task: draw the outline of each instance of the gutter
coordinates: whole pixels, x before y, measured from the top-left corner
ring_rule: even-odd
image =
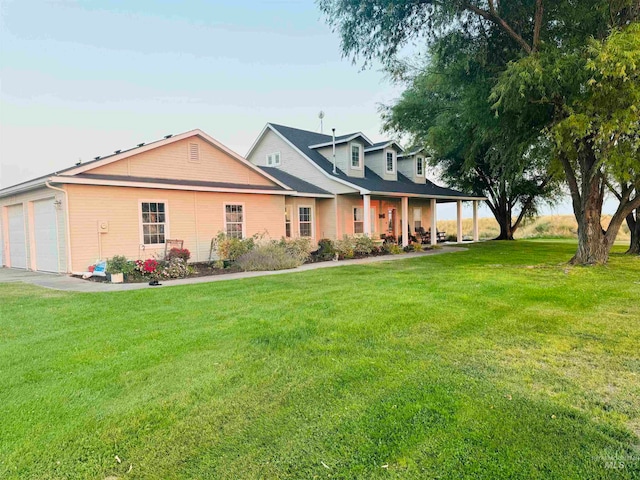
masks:
[[[67,273],[71,273],[72,270],[71,265],[71,239],[70,232],[69,209],[68,195],[67,191],[58,187],[53,187],[48,180],[44,182],[46,187],[53,190],[58,191],[63,193],[65,198],[65,218],[66,230],[67,264]]]

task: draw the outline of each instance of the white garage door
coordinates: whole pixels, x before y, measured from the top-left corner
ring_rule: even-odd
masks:
[[[58,239],[56,221],[56,212],[54,204],[54,199],[48,199],[34,202],[34,231],[36,254],[36,268],[39,271],[54,272],[59,272],[58,253]]]
[[[11,267],[18,268],[26,268],[26,260],[25,229],[23,209],[23,204],[8,207],[9,254]]]

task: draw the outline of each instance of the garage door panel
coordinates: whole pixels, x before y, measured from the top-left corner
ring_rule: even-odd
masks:
[[[52,198],[47,200],[37,201],[33,203],[33,218],[34,234],[36,254],[36,268],[38,271],[59,272],[58,253],[58,241],[56,215],[56,210]]]
[[[8,220],[9,242],[9,257],[12,268],[26,268],[26,244],[25,227],[23,205],[21,204],[8,207]]]

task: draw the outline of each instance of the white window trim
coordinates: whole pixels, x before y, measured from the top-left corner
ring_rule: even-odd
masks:
[[[291,205],[285,205],[285,216],[284,221],[285,227],[284,232],[285,230],[285,238],[292,238],[294,237],[293,226],[293,217],[292,219],[293,213],[293,206]],[[286,225],[287,223],[286,216],[287,212],[289,215],[289,220],[290,234],[288,237],[286,234]]]
[[[271,167],[280,166],[281,164],[281,154],[278,150],[278,152],[274,152],[266,155],[266,166]],[[273,158],[273,163],[269,163],[271,158]],[[276,160],[277,157],[277,162]]]
[[[138,199],[138,210],[139,232],[139,237],[140,245],[144,245],[144,247],[155,248],[164,248],[166,244],[167,239],[170,239],[169,210],[169,202],[165,199]],[[165,203],[165,223],[164,221],[165,229],[164,235],[165,237],[165,243],[149,244],[144,244],[144,232],[142,218],[142,203]]]
[[[350,169],[355,170],[362,170],[363,168],[364,158],[364,146],[358,143],[350,143],[349,146],[348,165]],[[352,147],[356,145],[359,149],[359,164],[356,168],[352,164]]]
[[[371,206],[369,214],[370,214],[371,228],[371,234],[375,234],[377,230],[376,225],[378,222],[377,208],[375,206]]]
[[[223,223],[223,230],[226,236],[228,235],[227,230],[226,211],[226,207],[232,205],[237,206],[241,206],[243,214],[242,229],[242,239],[247,239],[246,232],[246,210],[244,202],[225,202],[222,207]]]
[[[385,149],[384,154],[385,173],[390,174],[395,174],[396,172],[396,155],[394,151],[392,150],[386,150]],[[388,167],[387,160],[387,156],[388,152],[392,154],[392,169],[388,171],[387,165]]]
[[[425,166],[424,163],[424,158],[422,157],[416,157],[415,167],[416,171],[416,176],[419,177],[423,177],[424,175]],[[421,163],[422,171],[421,173],[418,173],[418,169],[417,167],[419,161]]]
[[[354,235],[364,235],[365,233],[364,228],[365,230],[365,218],[364,216],[366,213],[363,205],[353,205],[352,208],[352,215],[353,231]],[[362,230],[364,230],[360,233],[356,233],[355,228],[356,221],[355,218],[355,209],[358,208],[362,209],[363,213],[363,218],[361,222],[362,224]]]
[[[297,205],[297,225],[298,229],[297,233],[299,238],[308,238],[315,239],[315,214],[314,209],[312,205]],[[302,237],[300,227],[301,223],[300,218],[300,208],[309,208],[310,210],[311,237]]]

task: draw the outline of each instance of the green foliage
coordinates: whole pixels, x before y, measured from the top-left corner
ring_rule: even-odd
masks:
[[[334,243],[334,247],[336,252],[340,258],[345,259],[349,259],[354,258],[355,254],[355,237],[345,234],[342,239],[336,240]]]
[[[167,254],[165,260],[169,261],[173,258],[180,258],[184,260],[184,262],[186,262],[190,259],[191,255],[190,251],[188,249],[184,248],[172,248]]]
[[[403,253],[403,251],[402,247],[394,243],[389,242],[385,242],[382,247],[383,251],[389,254],[395,255]]]
[[[324,238],[318,241],[318,251],[317,255],[320,260],[330,260],[335,258],[336,252],[333,241],[327,238]]]
[[[169,260],[161,262],[158,267],[156,274],[162,278],[173,279],[186,277],[193,273],[192,267],[188,266],[185,259],[177,256],[175,256]]]
[[[217,236],[214,242],[214,250],[217,256],[217,261],[234,261],[244,254],[251,250],[255,247],[258,236],[256,235],[247,238],[241,239],[227,236],[224,232],[220,232]]]
[[[239,257],[236,261],[236,265],[244,271],[271,271],[289,269],[295,268],[303,264],[308,254],[303,255],[303,251],[297,246],[293,248],[289,242],[270,242],[263,245],[259,245]]]
[[[288,239],[282,238],[278,243],[284,250],[286,252],[297,261],[300,265],[304,263],[309,259],[311,248],[311,241],[307,238]]]
[[[109,273],[122,273],[126,275],[131,274],[135,269],[135,262],[129,260],[124,256],[119,256],[117,255],[107,260],[107,264],[106,271]]]
[[[370,236],[366,235],[359,235],[354,237],[353,248],[355,255],[368,255],[374,250],[375,244],[373,240]]]

